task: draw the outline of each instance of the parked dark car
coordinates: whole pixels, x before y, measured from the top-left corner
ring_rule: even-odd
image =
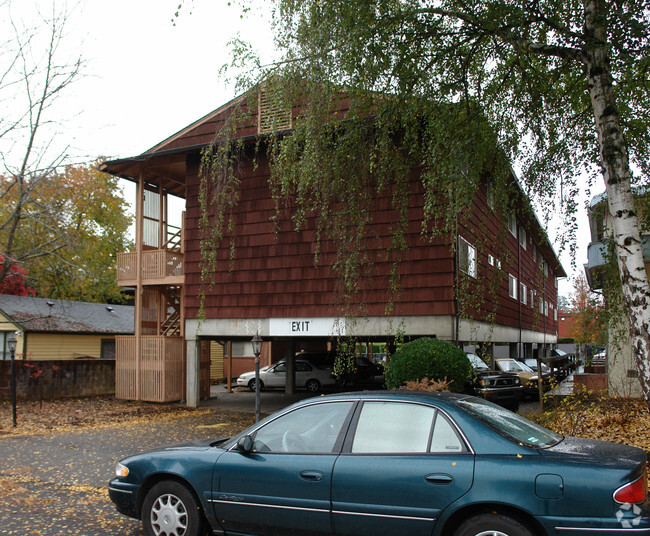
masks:
[[[467,355],[473,369],[473,376],[466,386],[466,392],[486,399],[515,411],[519,409],[524,389],[519,377],[516,373],[504,372],[490,369],[488,365],[475,354],[469,352]]]
[[[646,453],[634,447],[558,435],[484,399],[459,394],[405,391],[376,391],[322,396],[301,401],[261,421],[234,438],[165,447],[126,458],[117,464],[115,477],[109,484],[109,495],[121,513],[142,519],[145,534],[160,536],[197,536],[210,531],[215,534],[321,536],[325,535],[440,536],[563,536],[571,534],[650,535],[650,504],[647,497]]]
[[[354,371],[348,374],[344,377],[339,377],[338,380],[339,385],[347,385],[371,382],[383,382],[384,369],[382,365],[375,363],[369,359],[359,356],[354,356]],[[295,355],[297,359],[301,359],[317,365],[321,367],[326,367],[334,369],[337,352],[302,352]]]

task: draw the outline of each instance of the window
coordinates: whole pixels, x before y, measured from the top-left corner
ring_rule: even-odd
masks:
[[[488,264],[492,266],[496,265],[495,264],[495,260],[493,256],[489,254],[488,255]]]
[[[497,264],[495,264],[498,269],[501,269],[501,261],[499,259],[495,259],[496,263]]]
[[[525,229],[521,225],[519,228],[519,242],[521,247],[525,250],[526,250],[527,246],[527,237]]]
[[[526,285],[522,283],[520,283],[519,288],[519,293],[521,301],[523,304],[527,304],[527,300],[528,292]]]
[[[115,354],[116,344],[115,339],[102,339],[100,345],[101,343],[100,350],[100,358],[105,359],[115,359]]]
[[[354,453],[380,453],[427,452],[430,433],[435,413],[435,409],[428,406],[404,403],[384,402],[366,402],[363,406],[357,426],[351,450]]]
[[[431,443],[429,451],[437,453],[460,452],[463,450],[463,446],[452,424],[439,412],[437,412]]]
[[[494,186],[491,180],[487,181],[486,191],[487,203],[489,207],[494,211],[495,203]]]
[[[459,236],[459,269],[462,271],[475,278],[477,277],[476,252],[475,248],[464,239]]]
[[[465,449],[453,426],[442,414],[431,407],[417,404],[394,402],[365,402],[360,413],[351,449],[352,453],[380,454],[387,453],[416,453],[435,452],[439,453],[460,452]]]
[[[554,311],[554,320],[557,321],[558,319],[558,312],[556,308]]]
[[[352,406],[354,402],[331,402],[329,403],[319,403],[303,407],[282,416],[270,422],[255,432],[253,440],[253,450],[258,452],[289,453],[331,453],[335,445]]]
[[[508,228],[511,234],[516,237],[517,235],[517,223],[516,219],[513,215],[509,215],[508,220]]]
[[[534,245],[532,248],[533,260],[535,263],[537,260],[537,249]]]
[[[546,300],[544,303],[544,315],[547,316],[548,316],[549,312],[549,304]]]
[[[510,274],[509,275],[509,296],[514,299],[517,299],[517,278],[516,278]]]

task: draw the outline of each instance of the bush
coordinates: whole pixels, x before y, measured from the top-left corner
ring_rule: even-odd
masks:
[[[437,381],[448,380],[450,390],[456,392],[463,392],[466,380],[472,375],[472,368],[466,355],[462,350],[447,342],[438,339],[428,338],[422,338],[402,345],[394,354],[386,366],[385,375],[386,386],[390,389],[395,389],[404,385],[408,382],[419,382],[425,378]]]

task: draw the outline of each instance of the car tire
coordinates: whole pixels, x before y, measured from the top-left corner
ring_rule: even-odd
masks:
[[[256,388],[255,387],[255,379],[251,379],[248,384],[249,389],[254,392]],[[264,388],[264,384],[260,379],[260,390],[263,390]]]
[[[488,513],[474,516],[463,522],[456,530],[452,536],[533,536],[533,533],[523,524],[517,520],[505,515],[493,513]]]
[[[208,526],[202,511],[195,497],[187,487],[177,481],[162,481],[153,486],[144,499],[141,515],[145,536],[204,536],[208,531]]]
[[[315,379],[311,379],[306,382],[305,387],[308,392],[310,392],[314,393],[319,391],[320,387],[320,382]]]

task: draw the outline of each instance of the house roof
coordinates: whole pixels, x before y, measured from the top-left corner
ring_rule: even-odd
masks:
[[[81,334],[102,334],[129,335],[134,333],[134,307],[130,306],[57,300],[8,295],[0,295],[0,311],[14,323],[18,325],[26,332],[68,333]]]

